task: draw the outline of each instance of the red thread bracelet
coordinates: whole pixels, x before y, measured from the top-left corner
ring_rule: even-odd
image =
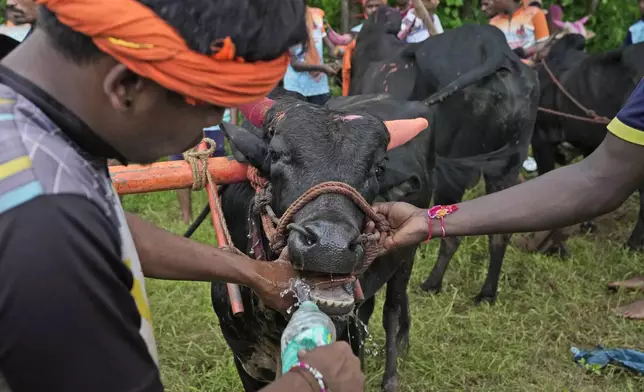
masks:
[[[457,205],[448,205],[446,206],[438,205],[428,209],[427,214],[429,218],[429,233],[427,241],[431,240],[432,236],[432,219],[440,219],[441,223],[442,237],[445,238],[446,234],[444,223],[444,218],[449,215],[455,212],[459,209]]]

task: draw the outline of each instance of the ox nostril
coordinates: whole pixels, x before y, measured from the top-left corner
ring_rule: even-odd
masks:
[[[318,240],[317,236],[311,229],[300,226],[294,223],[292,223],[287,226],[288,230],[296,231],[301,235],[304,240],[305,244],[310,247],[316,244]]]
[[[348,248],[350,252],[356,252],[357,248],[359,245],[359,243],[357,242],[353,242],[349,244],[349,248]]]

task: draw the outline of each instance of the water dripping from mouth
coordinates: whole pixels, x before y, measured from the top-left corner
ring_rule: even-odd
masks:
[[[289,287],[280,293],[281,296],[284,297],[290,294],[296,299],[295,304],[287,310],[287,314],[291,314],[295,308],[297,308],[304,302],[312,300],[311,295],[311,291],[312,289],[310,283],[303,279],[299,278],[289,280]]]

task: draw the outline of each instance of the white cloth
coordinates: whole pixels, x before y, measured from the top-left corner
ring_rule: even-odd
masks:
[[[430,33],[422,22],[421,18],[416,16],[414,9],[411,9],[402,20],[401,28],[401,32],[409,31],[406,36],[405,41],[410,43],[421,42],[430,37]],[[439,18],[436,14],[432,14],[432,20],[438,34],[444,33],[444,31]]]

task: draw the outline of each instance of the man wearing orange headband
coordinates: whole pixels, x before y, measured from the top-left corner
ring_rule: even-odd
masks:
[[[179,237],[124,212],[110,182],[106,160],[148,163],[196,145],[204,128],[220,122],[225,108],[256,101],[273,89],[285,72],[288,62],[287,49],[307,40],[303,0],[193,0],[189,2],[172,0],[40,0],[38,25],[30,37],[0,62],[0,391],[23,392],[35,391],[86,392],[162,391],[150,311],[145,293],[144,275],[161,279],[229,282],[247,286],[256,292],[267,306],[284,311],[292,302],[279,295],[294,274],[289,263],[258,262]],[[362,389],[360,365],[346,344],[339,343],[304,354],[300,359],[319,371],[334,392]],[[315,375],[294,371],[281,376],[267,391],[316,391]]]

